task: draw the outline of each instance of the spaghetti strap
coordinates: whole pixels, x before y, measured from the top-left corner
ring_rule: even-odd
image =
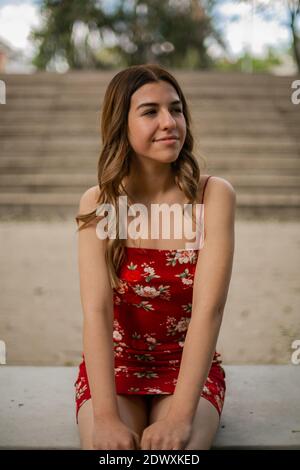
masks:
[[[202,194],[202,199],[201,204],[203,204],[205,190],[207,183],[209,179],[212,175],[208,176],[208,177],[205,182]]]

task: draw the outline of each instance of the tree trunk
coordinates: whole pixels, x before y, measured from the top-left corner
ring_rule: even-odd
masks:
[[[296,29],[296,25],[297,11],[299,10],[291,10],[291,28],[293,40],[293,50],[295,59],[297,66],[299,74],[300,72],[300,39],[297,34]]]

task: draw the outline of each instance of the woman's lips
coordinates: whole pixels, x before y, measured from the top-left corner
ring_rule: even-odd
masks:
[[[179,139],[173,138],[169,138],[171,139],[164,139],[154,141],[157,142],[168,144],[173,144],[179,141],[177,140]]]

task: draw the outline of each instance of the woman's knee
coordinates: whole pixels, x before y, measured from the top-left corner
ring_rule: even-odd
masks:
[[[141,437],[143,431],[148,425],[148,410],[147,397],[139,395],[122,395],[118,394],[117,397],[118,407],[121,419],[126,425],[134,431]]]
[[[208,400],[201,397],[198,404],[193,423],[193,428],[191,438],[188,444],[185,449],[188,450],[210,450],[213,444],[219,425],[220,421],[220,417],[214,405]]]
[[[92,450],[93,448],[92,442],[93,422],[93,416],[92,403],[90,399],[83,403],[78,412],[78,427],[80,439],[80,446],[82,450]]]
[[[148,425],[148,410],[147,397],[135,395],[121,395],[117,394],[117,401],[120,418],[127,426],[138,434],[141,438],[143,431]],[[93,423],[94,422],[93,415],[92,402],[90,398],[81,406],[78,412],[78,423],[81,447],[82,450],[89,450],[93,449],[92,441]]]

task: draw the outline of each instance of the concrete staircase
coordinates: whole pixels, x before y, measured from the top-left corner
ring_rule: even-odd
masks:
[[[100,129],[101,105],[106,87],[116,71],[102,72],[73,72],[65,74],[39,73],[32,75],[4,75],[0,78],[6,82],[6,104],[0,106],[0,216],[1,220],[37,218],[43,220],[50,218],[74,218],[77,213],[79,199],[84,190],[97,183],[97,163],[101,148]],[[300,213],[300,106],[291,102],[292,82],[300,77],[277,77],[264,74],[252,75],[229,73],[178,71],[173,72],[182,86],[191,109],[193,121],[192,128],[195,139],[195,151],[204,173],[221,176],[229,180],[237,191],[237,215],[241,217],[265,217],[296,218]]]

